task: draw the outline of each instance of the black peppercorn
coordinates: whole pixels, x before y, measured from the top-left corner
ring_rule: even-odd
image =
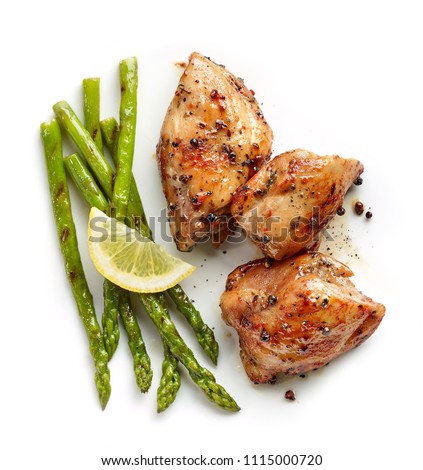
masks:
[[[341,206],[341,207],[338,208],[337,213],[339,216],[343,216],[345,213],[345,208]]]
[[[260,336],[260,340],[264,342],[268,342],[270,338],[270,335],[263,327]]]
[[[278,300],[276,296],[274,295],[269,295],[268,298],[268,305],[272,305],[276,304],[277,300]]]
[[[359,201],[357,201],[354,206],[355,213],[358,215],[362,215],[364,211],[364,206],[363,202]]]
[[[295,401],[296,398],[295,393],[293,390],[289,390],[285,392],[285,399],[291,401]]]
[[[326,336],[329,334],[330,330],[330,328],[326,326],[327,327],[323,327],[321,330],[323,335]]]
[[[221,120],[219,119],[215,121],[216,127],[218,129],[222,129],[227,128],[227,126],[223,120]]]

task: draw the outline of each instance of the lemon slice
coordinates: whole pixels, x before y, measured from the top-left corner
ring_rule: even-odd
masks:
[[[129,291],[144,293],[151,293],[164,291],[174,286],[193,272],[195,267],[169,254],[163,247],[140,235],[137,231],[131,229],[124,224],[108,216],[94,206],[89,213],[88,244],[90,256],[96,268],[103,276],[117,285]]]

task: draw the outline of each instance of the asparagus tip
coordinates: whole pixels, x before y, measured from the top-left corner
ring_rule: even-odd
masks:
[[[100,397],[100,402],[102,410],[103,411],[105,410],[109,399],[109,396],[105,396],[107,397]]]
[[[216,352],[211,352],[209,355],[210,358],[212,362],[216,367],[218,363],[218,351],[214,351]]]

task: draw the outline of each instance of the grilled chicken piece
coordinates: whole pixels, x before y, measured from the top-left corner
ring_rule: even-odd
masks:
[[[270,156],[273,134],[262,113],[252,91],[246,88],[242,80],[237,78],[222,66],[194,51],[181,78],[176,92],[165,117],[157,150],[158,162],[164,191],[168,204],[171,232],[179,251],[190,251],[198,241],[210,235],[217,244],[225,240],[227,233],[227,223],[233,193],[257,171]]]
[[[224,321],[238,331],[243,365],[250,379],[257,383],[272,382],[280,372],[291,375],[301,374],[325,365],[341,354],[361,344],[376,330],[385,313],[385,307],[359,292],[348,278],[354,274],[347,266],[328,256],[314,252],[283,261],[259,259],[236,268],[228,277],[226,289],[221,298],[221,306]]]
[[[239,188],[234,196],[231,211],[238,223],[254,243],[261,249],[265,256],[279,260],[289,257],[302,251],[317,249],[320,243],[320,233],[329,223],[342,203],[347,190],[363,171],[363,165],[358,160],[342,158],[338,156],[320,156],[302,149],[299,149],[281,154],[262,167],[258,173],[249,180],[247,184]]]

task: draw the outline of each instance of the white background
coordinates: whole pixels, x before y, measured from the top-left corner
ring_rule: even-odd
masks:
[[[1,217],[2,285],[0,352],[0,467],[6,469],[102,469],[100,457],[173,456],[220,456],[243,460],[244,454],[322,454],[324,469],[419,468],[421,457],[422,388],[421,383],[421,214],[423,109],[422,30],[419,2],[266,1],[92,1],[52,2],[40,0],[8,2],[0,8],[1,69],[0,114],[2,134]],[[236,335],[222,323],[218,303],[226,275],[237,266],[258,254],[246,243],[214,250],[205,246],[184,257],[198,268],[184,284],[222,345],[218,368],[211,367],[177,313],[173,317],[202,364],[210,368],[243,408],[238,414],[229,414],[211,405],[183,372],[182,387],[173,406],[160,416],[155,413],[155,393],[160,376],[161,346],[156,333],[140,310],[142,327],[152,359],[155,375],[150,394],[140,396],[133,380],[131,359],[124,334],[111,366],[113,393],[105,412],[100,411],[86,339],[64,273],[51,210],[38,124],[52,117],[51,105],[64,98],[77,110],[81,112],[81,79],[91,76],[102,77],[102,117],[118,114],[118,61],[135,54],[140,64],[139,117],[134,171],[148,215],[157,215],[165,204],[153,155],[163,117],[181,72],[173,63],[185,59],[195,49],[224,64],[252,87],[275,134],[274,154],[300,146],[318,153],[360,158],[365,163],[364,184],[354,189],[346,204],[347,214],[334,230],[351,237],[350,247],[332,246],[338,258],[352,265],[357,287],[387,306],[387,315],[375,335],[361,347],[304,379],[280,379],[275,386],[255,386],[248,381],[240,363]],[[86,209],[78,197],[72,197],[81,250],[97,309],[101,313],[101,278],[96,274],[86,253]],[[359,196],[375,214],[370,222],[352,215],[351,200]],[[297,400],[291,404],[282,397],[289,387],[297,392]]]

